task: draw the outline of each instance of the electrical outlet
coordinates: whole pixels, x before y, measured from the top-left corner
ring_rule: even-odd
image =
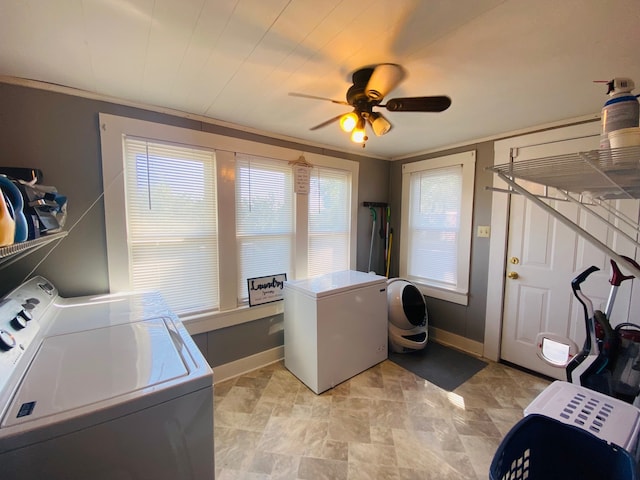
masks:
[[[478,226],[477,229],[477,236],[480,237],[489,237],[490,235],[490,226]]]

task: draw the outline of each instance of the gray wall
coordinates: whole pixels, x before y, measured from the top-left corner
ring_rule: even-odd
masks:
[[[354,160],[360,163],[358,206],[357,270],[368,271],[369,265],[372,219],[369,209],[363,206],[363,202],[388,203],[391,207],[391,226],[394,232],[390,276],[397,276],[400,229],[401,185],[401,164],[470,149],[477,149],[473,228],[490,224],[491,193],[484,188],[492,183],[492,174],[483,169],[493,162],[493,143],[489,142],[402,161],[392,162],[314,148],[182,118],[125,106],[47,91],[0,83],[0,165],[39,168],[45,173],[44,184],[56,186],[59,192],[69,197],[68,217],[65,229],[70,230],[69,235],[57,245],[47,246],[0,270],[0,296],[24,281],[33,272],[49,278],[59,289],[62,296],[76,296],[108,292],[108,280],[98,118],[101,112],[195,129]],[[427,297],[431,325],[479,342],[483,342],[489,243],[488,239],[473,237],[469,305],[465,307]],[[282,344],[281,315],[196,336],[196,340],[214,367]],[[378,234],[381,213],[377,209],[378,221],[374,238],[371,268],[379,274],[385,274],[383,241]]]
[[[0,297],[35,273],[51,280],[65,297],[88,295],[108,292],[108,279],[98,116],[100,112],[232,136],[290,148],[358,161],[360,165],[358,205],[357,269],[364,271],[368,268],[368,256],[371,230],[369,210],[361,206],[363,201],[388,202],[389,162],[357,155],[352,155],[273,139],[189,119],[156,113],[142,109],[9,84],[0,83],[0,165],[38,168],[44,172],[44,184],[54,186],[68,198],[68,216],[65,228],[70,233],[58,244],[47,245],[11,265],[0,267]],[[196,336],[196,340],[214,367],[282,344],[281,315]]]
[[[393,222],[395,239],[396,232],[400,233],[400,222],[402,178],[402,168],[403,164],[476,149],[476,170],[473,219],[469,295],[469,302],[467,306],[455,304],[430,297],[426,297],[430,325],[482,343],[484,339],[488,265],[489,253],[489,238],[478,238],[476,234],[478,225],[490,225],[492,192],[484,188],[493,184],[493,174],[484,169],[493,164],[494,158],[493,141],[478,144],[422,156],[392,163],[390,174],[390,203],[392,207],[392,219],[398,220]],[[397,260],[399,253],[398,242],[394,240],[392,245],[393,257]],[[397,261],[391,267],[390,276],[398,276],[399,272]]]

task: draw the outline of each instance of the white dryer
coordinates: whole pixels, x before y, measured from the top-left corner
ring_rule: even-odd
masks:
[[[61,298],[53,284],[41,277],[36,277],[20,286],[0,301],[0,466],[3,480],[62,479],[122,480],[129,479],[214,479],[213,427],[213,375],[211,369],[180,321],[166,306],[157,293]]]

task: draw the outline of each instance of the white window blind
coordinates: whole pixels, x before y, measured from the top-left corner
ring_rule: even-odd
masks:
[[[470,261],[475,167],[475,150],[436,158],[403,164],[401,228],[402,232],[400,239],[400,276],[418,284],[422,294],[464,305],[468,305]]]
[[[219,305],[217,215],[215,173],[215,157],[212,151],[159,143],[126,137],[124,143],[126,168],[125,178],[128,242],[129,248],[131,285],[135,290],[159,290],[172,310],[178,313],[189,313],[217,309]]]
[[[236,154],[236,233],[238,253],[238,283],[239,303],[248,300],[247,279],[274,274],[286,273],[290,279],[293,272],[294,212],[293,189],[293,174],[290,165],[284,161],[243,154]]]
[[[351,181],[351,173],[347,171],[328,168],[314,167],[310,177],[310,187],[308,209],[308,258],[307,265],[309,277],[349,269],[350,261],[350,241]]]
[[[410,183],[411,197],[409,221],[410,232],[407,271],[410,276],[453,287],[457,286],[457,257],[460,227],[461,207],[462,165],[412,173]]]

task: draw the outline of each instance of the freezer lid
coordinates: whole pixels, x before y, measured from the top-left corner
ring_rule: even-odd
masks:
[[[386,277],[352,270],[335,272],[311,278],[285,282],[285,288],[289,288],[313,297],[318,298],[345,292],[364,287],[375,285],[381,285],[381,288],[386,288]]]
[[[2,428],[65,412],[102,401],[114,399],[127,393],[136,392],[188,375],[188,371],[178,351],[171,331],[163,317],[140,322],[82,331],[45,338],[30,366],[24,376],[2,423]]]

